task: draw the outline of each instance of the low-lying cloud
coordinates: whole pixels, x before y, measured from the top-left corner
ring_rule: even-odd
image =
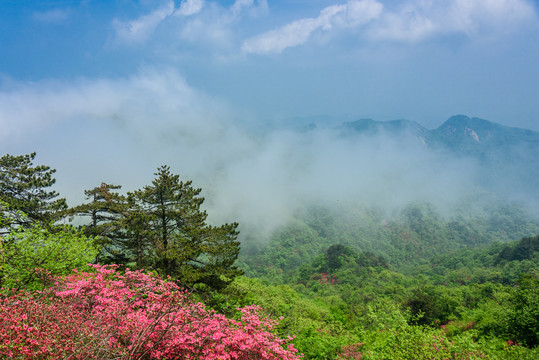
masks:
[[[286,221],[299,203],[319,201],[329,204],[352,201],[379,206],[388,209],[397,209],[412,201],[429,200],[443,208],[449,208],[472,193],[477,169],[472,161],[450,158],[428,151],[420,142],[379,136],[343,137],[339,129],[332,127],[303,131],[275,129],[262,133],[251,131],[257,120],[235,112],[221,101],[191,88],[179,74],[172,70],[161,72],[149,69],[131,77],[120,79],[81,80],[70,83],[47,83],[26,84],[0,92],[0,140],[4,152],[17,153],[38,152],[37,162],[57,168],[58,190],[73,206],[83,201],[83,190],[99,185],[101,181],[122,185],[125,191],[131,191],[150,183],[157,167],[166,164],[185,179],[192,179],[196,187],[202,187],[211,219],[217,222],[238,221],[245,227],[267,230]]]

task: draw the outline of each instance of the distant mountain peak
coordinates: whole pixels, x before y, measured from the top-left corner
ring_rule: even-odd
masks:
[[[403,119],[387,121],[377,121],[367,118],[349,122],[342,123],[342,129],[346,132],[352,131],[356,133],[372,135],[382,133],[392,135],[401,135],[405,134],[412,135],[423,138],[428,132],[428,130],[415,121],[407,120]]]
[[[503,128],[503,126],[489,121],[487,120],[475,117],[471,118],[465,115],[457,115],[451,117],[440,126],[437,130],[450,130],[448,131],[456,130],[460,130],[465,131],[465,129],[484,130],[488,130],[499,129]]]
[[[509,185],[519,188],[518,192],[526,197],[535,195],[539,186],[539,132],[502,125],[479,118],[462,115],[457,115],[451,117],[436,129],[428,130],[416,122],[407,120],[377,121],[370,119],[361,119],[356,121],[344,122],[337,130],[342,136],[354,139],[373,138],[383,141],[395,141],[404,145],[419,144],[427,151],[432,151],[449,159],[453,156],[473,161],[482,182],[486,186],[498,187],[502,189]]]
[[[505,126],[476,117],[471,118],[464,115],[458,115],[450,118],[438,128],[432,131],[433,138],[452,146],[458,145],[465,146],[466,143],[470,145],[482,143],[486,146],[500,148],[522,144],[537,143],[539,138],[539,134],[530,130],[523,129]]]

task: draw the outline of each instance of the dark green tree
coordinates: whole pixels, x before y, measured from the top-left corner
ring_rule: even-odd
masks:
[[[539,275],[533,274],[525,274],[519,279],[519,287],[512,289],[512,295],[510,299],[510,307],[505,315],[508,319],[507,324],[508,325],[507,334],[512,340],[516,340],[517,342],[529,347],[535,347],[539,346]]]
[[[149,248],[139,249],[143,255],[137,262],[139,266],[149,264],[163,276],[169,275],[184,284],[189,286],[199,283],[203,283],[217,289],[224,286],[242,272],[234,265],[239,252],[237,223],[212,226],[206,224],[207,213],[200,208],[204,200],[200,195],[201,189],[193,188],[190,181],[180,181],[179,175],[171,174],[169,166],[162,166],[158,170],[152,184],[134,192],[128,194],[130,206],[126,230],[129,235],[149,240]],[[132,246],[141,242],[134,241]]]
[[[125,223],[127,216],[128,205],[127,198],[117,192],[122,186],[109,184],[102,182],[100,186],[85,191],[86,199],[91,202],[70,209],[70,214],[76,216],[83,218],[88,218],[89,222],[87,222],[83,228],[84,234],[89,237],[96,239],[96,244],[100,250],[97,261],[109,263],[122,263],[127,262],[128,257],[122,252],[126,241]]]
[[[510,261],[518,260],[516,261],[528,260],[532,259],[535,253],[539,251],[539,235],[533,237],[526,237],[521,239],[518,243],[510,245],[506,245],[499,253],[497,259],[496,259],[498,263],[503,260]]]
[[[530,237],[522,238],[517,245],[514,250],[513,259],[516,260],[522,260],[531,259],[535,252],[539,251],[539,235],[534,237]]]
[[[443,293],[435,287],[431,286],[423,286],[413,290],[407,299],[404,304],[410,311],[412,317],[410,320],[410,324],[419,325],[425,325],[444,324],[448,322],[457,306],[455,299]]]
[[[323,270],[331,273],[340,268],[343,264],[343,258],[347,256],[351,256],[355,255],[355,252],[349,248],[341,244],[337,244],[329,247],[325,254],[325,261],[326,265]]]
[[[53,175],[56,171],[48,166],[42,165],[33,166],[33,162],[36,152],[26,155],[15,156],[7,154],[0,158],[0,201],[4,202],[2,218],[10,220],[4,222],[2,233],[8,232],[11,228],[19,226],[28,227],[33,224],[49,225],[63,216],[67,206],[65,198],[58,198],[58,192],[48,190],[55,182]]]

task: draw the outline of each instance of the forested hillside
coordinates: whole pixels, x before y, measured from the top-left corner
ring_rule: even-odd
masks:
[[[152,183],[137,190],[122,191],[121,186],[104,183],[86,191],[87,202],[71,208],[53,189],[55,169],[33,163],[36,154],[0,157],[1,298],[0,355],[17,359],[39,358],[222,359],[537,359],[539,348],[539,219],[523,204],[486,192],[448,211],[424,200],[391,210],[352,201],[329,204],[321,202],[299,204],[288,222],[264,234],[249,229],[239,234],[239,223],[209,224],[200,190],[164,166],[158,168]]]
[[[407,120],[398,120],[381,122],[370,119],[364,119],[344,123],[337,128],[342,137],[362,141],[369,138],[382,138],[386,141],[394,141],[400,144],[412,144],[426,151],[443,155],[439,161],[448,161],[455,158],[471,160],[477,172],[477,181],[481,186],[497,193],[511,194],[516,195],[522,200],[527,199],[533,204],[539,200],[536,188],[539,188],[539,133],[531,130],[505,126],[479,118],[457,115],[450,118],[438,127],[430,130],[413,121]]]
[[[381,210],[348,205],[346,211],[319,207],[304,208],[288,226],[271,235],[263,245],[251,246],[244,244],[240,261],[247,275],[261,280],[237,280],[234,284],[247,293],[254,302],[264,304],[277,316],[284,316],[287,321],[287,329],[294,328],[299,335],[296,344],[309,358],[326,359],[346,349],[349,359],[360,358],[375,359],[452,358],[535,358],[522,345],[534,348],[539,338],[538,277],[539,263],[538,240],[539,222],[518,206],[492,200],[486,209],[472,213],[464,208],[450,216],[442,215],[426,203],[411,204],[400,212],[390,217]]]
[[[386,259],[393,268],[401,270],[414,266],[428,263],[433,256],[461,249],[468,249],[497,242],[505,242],[539,233],[539,221],[516,204],[512,205],[502,201],[491,200],[483,205],[489,208],[469,210],[465,204],[451,215],[443,215],[428,203],[413,203],[395,214],[387,214],[381,209],[352,204],[338,208],[334,206],[328,207],[316,206],[306,207],[296,213],[294,219],[281,229],[274,232],[269,238],[262,242],[245,234],[240,261],[251,276],[263,276],[269,271],[277,270],[286,279],[303,264],[311,261],[330,246],[339,244],[347,246],[357,251],[371,252]]]

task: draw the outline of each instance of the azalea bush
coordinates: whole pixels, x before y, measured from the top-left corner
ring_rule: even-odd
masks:
[[[68,276],[54,278],[54,285],[40,292],[28,293],[13,291],[9,294],[0,295],[0,358],[27,359],[244,359],[276,359],[291,360],[300,358],[289,337],[284,340],[273,333],[277,322],[266,317],[258,306],[248,306],[238,309],[240,315],[234,320],[217,313],[190,299],[190,295],[173,283],[143,272],[127,270],[121,275],[115,266],[94,265],[95,272],[76,272]]]

